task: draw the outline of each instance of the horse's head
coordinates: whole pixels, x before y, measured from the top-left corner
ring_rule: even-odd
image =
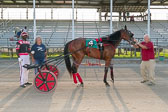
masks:
[[[125,28],[121,30],[121,38],[127,41],[131,44],[134,45],[135,43],[133,35],[134,37],[134,35],[131,31],[127,30],[127,26],[125,24]]]

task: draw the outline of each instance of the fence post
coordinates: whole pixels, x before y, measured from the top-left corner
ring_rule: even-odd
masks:
[[[134,56],[136,57],[137,56],[136,53],[136,48],[134,48]]]
[[[128,47],[126,47],[126,55],[128,55],[128,51],[127,53],[128,50]]]
[[[160,55],[160,49],[158,45],[158,60]]]
[[[83,25],[83,39],[84,37],[84,21],[82,21]]]
[[[131,58],[132,56],[132,48],[130,48],[131,50]]]

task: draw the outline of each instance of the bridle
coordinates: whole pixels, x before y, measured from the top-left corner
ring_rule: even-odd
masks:
[[[124,32],[126,32],[129,37],[129,40],[126,40],[132,45],[133,45],[137,42],[135,42],[133,37],[134,35],[131,31],[127,30],[124,30]]]

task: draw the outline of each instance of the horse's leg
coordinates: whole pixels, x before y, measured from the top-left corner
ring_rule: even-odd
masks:
[[[110,63],[109,59],[107,62],[106,60],[105,66],[104,73],[105,71],[104,78],[104,82],[107,87],[110,86],[108,82],[107,81],[107,76],[108,70]]]
[[[80,82],[82,87],[83,87],[83,81],[80,75],[77,71],[78,68],[76,64],[74,62],[72,66],[72,71],[73,75],[74,83],[77,84],[77,77],[79,81]]]
[[[113,64],[110,65],[111,74],[111,78],[113,83],[114,83],[114,79],[113,68]]]
[[[73,62],[72,69],[73,79],[75,84],[77,84],[76,73],[77,73],[77,69],[74,63]]]
[[[80,57],[80,59],[77,59],[74,55],[73,57],[74,61],[72,67],[72,71],[73,75],[74,83],[77,84],[77,77],[79,81],[80,82],[82,87],[83,87],[83,81],[79,73],[77,72],[78,68],[82,61],[84,56]]]
[[[107,79],[108,67],[105,67],[104,72],[105,72],[104,77],[104,82],[106,86],[110,86],[108,82],[107,83]]]

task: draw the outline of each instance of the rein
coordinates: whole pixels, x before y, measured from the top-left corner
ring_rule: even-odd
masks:
[[[114,45],[110,44],[102,44],[105,46],[112,46],[112,48],[116,49],[116,47]]]

